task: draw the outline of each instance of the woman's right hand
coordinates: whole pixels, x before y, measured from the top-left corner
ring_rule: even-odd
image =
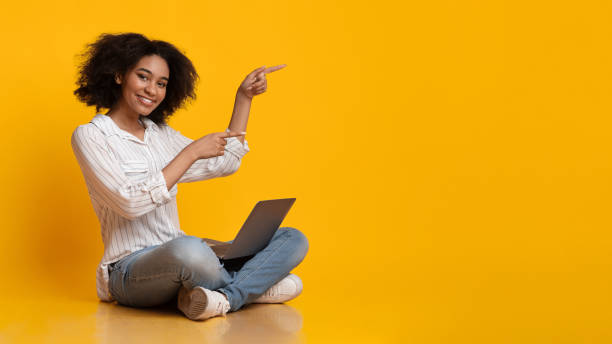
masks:
[[[224,155],[225,147],[227,143],[226,139],[230,137],[234,137],[241,136],[247,134],[244,132],[219,132],[209,134],[195,141],[190,144],[191,148],[195,155],[196,159],[209,158],[220,156]]]

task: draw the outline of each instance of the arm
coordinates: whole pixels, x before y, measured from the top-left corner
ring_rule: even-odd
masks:
[[[197,156],[193,150],[191,145],[187,145],[162,171],[166,180],[167,189],[170,190],[180,179],[185,173],[193,164],[194,162],[198,160]]]
[[[240,143],[236,137],[229,137],[225,139],[227,143],[224,148],[224,155],[198,159],[197,142],[183,135],[178,131],[167,125],[164,125],[160,127],[164,136],[168,151],[175,157],[162,171],[169,173],[167,181],[174,185],[174,183],[185,183],[199,181],[219,177],[227,176],[235,172],[239,167],[243,156],[249,151],[248,142]]]
[[[237,132],[246,132],[247,123],[248,121],[252,98],[250,98],[239,90],[236,95],[235,100],[232,116],[228,127],[230,131]],[[244,137],[238,137],[237,139],[242,143],[244,143]]]
[[[225,155],[204,159],[199,159],[194,147],[194,140],[183,136],[177,131],[166,125],[164,129],[168,139],[170,151],[177,156],[163,169],[168,190],[176,183],[197,181],[224,176],[234,173],[240,165],[241,159],[249,150],[248,144],[243,136],[226,138],[227,143],[224,149]],[[263,93],[267,88],[266,74],[284,68],[286,64],[267,68],[263,66],[251,72],[240,85],[236,94],[232,115],[227,132],[244,133],[245,134],[253,96]]]
[[[256,69],[249,73],[239,87],[236,96],[231,120],[228,129],[234,132],[246,132],[247,125],[252,99],[255,96],[265,92],[267,88],[267,83],[266,74],[268,74],[286,67],[286,64],[266,68],[265,66]],[[237,139],[242,143],[244,143],[244,138],[241,137]]]

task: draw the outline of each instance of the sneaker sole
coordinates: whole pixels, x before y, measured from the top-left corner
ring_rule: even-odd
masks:
[[[182,312],[190,319],[194,320],[198,320],[205,310],[208,302],[208,298],[204,290],[200,287],[194,287],[191,291],[185,290],[187,289],[182,289],[179,296],[179,307]]]

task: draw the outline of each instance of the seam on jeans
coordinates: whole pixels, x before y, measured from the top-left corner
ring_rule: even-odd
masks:
[[[258,265],[256,269],[255,269],[250,273],[246,276],[239,280],[240,281],[235,282],[235,284],[238,284],[250,277],[251,275],[261,269],[259,268],[266,263],[274,253],[275,253],[282,247],[287,243],[290,237],[288,230],[286,233],[287,233],[285,240],[273,251],[266,258],[262,263]]]
[[[167,271],[159,273],[152,275],[143,277],[137,276],[128,276],[128,280],[133,281],[140,281],[152,279],[164,276],[177,274],[176,273],[176,271]]]

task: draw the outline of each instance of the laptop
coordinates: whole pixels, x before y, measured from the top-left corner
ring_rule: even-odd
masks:
[[[279,199],[259,201],[252,210],[242,227],[232,242],[226,242],[205,238],[201,239],[206,242],[220,259],[226,260],[254,255],[266,247],[277,230],[296,199],[297,198],[287,198],[285,199]]]

